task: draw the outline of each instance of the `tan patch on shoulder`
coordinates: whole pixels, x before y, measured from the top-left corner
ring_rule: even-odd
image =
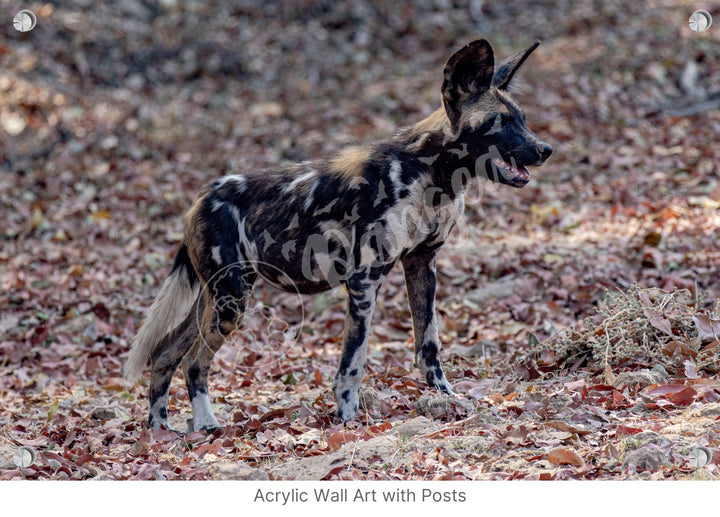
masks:
[[[367,147],[357,146],[353,146],[344,149],[335,156],[329,160],[329,166],[332,172],[341,174],[350,178],[362,176],[363,171],[366,164],[369,160],[371,155],[372,149]]]

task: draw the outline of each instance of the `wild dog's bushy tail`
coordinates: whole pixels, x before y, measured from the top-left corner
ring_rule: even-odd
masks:
[[[162,339],[166,335],[182,322],[187,315],[199,293],[199,278],[190,260],[186,244],[184,242],[176,255],[172,270],[164,282],[154,302],[150,308],[143,324],[134,338],[128,359],[123,369],[123,376],[126,381],[133,383],[140,377],[148,359]]]

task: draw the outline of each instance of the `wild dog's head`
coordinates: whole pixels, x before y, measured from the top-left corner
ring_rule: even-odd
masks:
[[[528,183],[530,176],[527,166],[539,166],[552,154],[552,147],[540,139],[526,127],[524,114],[507,94],[507,89],[517,70],[540,42],[535,43],[527,49],[506,59],[495,68],[493,48],[485,39],[472,42],[455,53],[445,65],[442,90],[444,105],[457,144],[467,144],[467,150],[475,160],[476,174],[486,173],[489,179],[515,187],[522,187]]]

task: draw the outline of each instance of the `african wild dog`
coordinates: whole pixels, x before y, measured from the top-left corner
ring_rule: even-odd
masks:
[[[455,53],[445,65],[442,92],[443,107],[413,126],[399,131],[392,139],[375,145],[347,148],[330,159],[224,177],[206,186],[196,197],[184,220],[184,239],[173,266],[134,341],[123,375],[132,382],[138,379],[149,356],[152,366],[149,394],[149,425],[154,428],[168,427],[167,406],[170,380],[181,361],[192,406],[194,430],[218,428],[208,393],[208,372],[214,355],[229,334],[240,325],[249,293],[258,275],[279,288],[315,294],[341,284],[349,295],[341,359],[333,385],[338,415],[343,422],[352,419],[358,409],[358,392],[364,375],[369,327],[380,285],[398,260],[402,262],[413,321],[416,363],[429,385],[453,394],[437,356],[440,348],[435,310],[435,256],[464,210],[463,195],[470,179],[480,175],[517,188],[526,185],[531,177],[526,166],[540,166],[553,150],[526,127],[521,109],[508,97],[507,88],[516,71],[540,42],[494,66],[493,48],[486,40],[477,40]]]

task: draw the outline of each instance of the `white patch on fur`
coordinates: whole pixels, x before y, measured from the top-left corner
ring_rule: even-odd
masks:
[[[396,190],[402,186],[401,181],[402,167],[401,162],[397,160],[393,160],[390,165],[389,174],[390,179],[393,186]]]
[[[374,249],[369,245],[365,245],[361,247],[361,266],[370,266],[376,263],[378,257],[377,256]]]
[[[311,179],[316,175],[316,171],[312,170],[312,171],[306,173],[298,176],[294,179],[286,186],[285,191],[287,193],[291,192],[304,182]]]
[[[216,428],[220,426],[215,417],[208,394],[203,392],[198,392],[196,397],[191,400],[193,417],[193,430],[196,431],[206,428]]]
[[[259,255],[256,242],[248,238],[245,226],[245,218],[241,217],[237,207],[229,205],[232,214],[238,225],[238,229],[239,241],[245,249],[245,257],[239,257],[240,261],[244,258],[251,261],[257,261]]]
[[[327,220],[319,223],[319,229],[322,234],[329,239],[333,239],[333,237],[339,234],[343,234],[341,240],[344,241],[348,239],[350,232],[347,224],[342,221],[334,220]]]
[[[182,322],[187,315],[199,293],[199,283],[194,287],[190,287],[185,267],[181,267],[166,278],[155,300],[148,311],[145,321],[135,336],[128,359],[123,369],[123,376],[126,381],[133,383],[140,377],[148,359],[162,338]]]
[[[215,200],[213,200],[212,205],[211,211],[214,212],[215,212],[221,209],[225,203],[221,201]]]
[[[309,189],[304,203],[304,210],[308,212],[313,203],[313,200],[314,192],[320,180],[316,179],[312,184]]]
[[[388,246],[387,252],[392,257],[397,257],[404,251],[412,249],[432,235],[437,235],[433,242],[441,242],[445,240],[464,210],[464,200],[461,194],[452,199],[443,194],[442,202],[432,207],[430,203],[431,198],[438,194],[423,181],[416,181],[409,186],[410,194],[390,208],[382,218],[385,224],[384,245]]]
[[[235,182],[235,188],[236,192],[240,194],[244,192],[247,186],[247,180],[245,176],[241,175],[227,175],[217,180],[217,189],[223,186],[227,183]]]
[[[241,222],[241,218],[240,213],[237,207],[233,205],[229,204],[228,208],[236,224],[240,224]]]
[[[211,248],[211,256],[218,266],[222,266],[222,260],[220,252],[221,249],[220,246],[215,246]]]
[[[459,219],[463,215],[465,205],[463,196],[460,195],[456,197],[452,203],[441,205],[441,207],[438,211],[438,217],[436,220],[438,224],[437,229],[437,236],[433,241],[428,243],[430,245],[446,241],[450,233]]]
[[[392,209],[385,217],[386,223],[386,228],[388,231],[389,242],[391,247],[389,251],[391,256],[398,256],[404,250],[412,249],[415,242],[420,240],[416,236],[423,233],[419,230],[422,220],[422,216],[412,207],[405,206],[403,210]]]
[[[240,194],[244,192],[247,186],[247,179],[243,176],[242,175],[238,175],[237,177],[236,175],[236,184],[235,188],[237,193]]]
[[[383,218],[387,232],[385,237],[389,246],[389,255],[396,258],[405,250],[413,249],[429,235],[429,227],[434,226],[428,224],[434,217],[435,213],[427,210],[424,199],[426,188],[425,181],[416,181],[407,187],[411,193],[405,198],[390,208]]]
[[[316,253],[314,257],[316,265],[316,269],[312,273],[312,277],[314,277],[309,280],[318,280],[329,276],[330,269],[332,265],[331,259],[329,254],[325,253]]]
[[[425,329],[425,333],[422,337],[421,343],[425,344],[433,340],[437,345],[439,352],[441,345],[438,334],[437,320],[436,315],[435,305],[433,302],[433,308],[432,312],[433,316],[431,321]]]

